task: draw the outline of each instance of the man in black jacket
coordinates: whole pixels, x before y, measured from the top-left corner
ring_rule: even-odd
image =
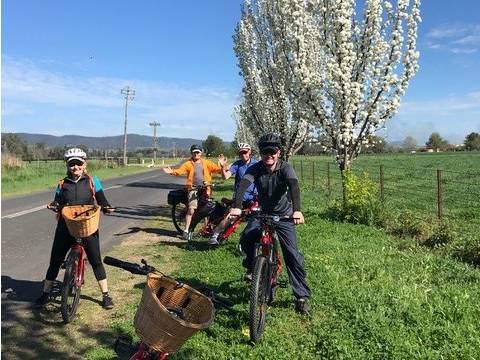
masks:
[[[306,281],[306,275],[304,267],[304,258],[298,249],[295,225],[304,223],[304,218],[301,211],[300,194],[298,179],[291,165],[279,158],[281,151],[281,141],[275,134],[266,134],[259,138],[258,146],[261,156],[261,161],[249,167],[239,185],[235,195],[235,201],[228,215],[237,216],[241,215],[241,201],[244,193],[251,183],[255,183],[258,193],[258,199],[263,213],[284,217],[289,216],[293,218],[293,223],[289,221],[279,221],[274,224],[278,235],[289,279],[296,301],[295,307],[296,311],[302,314],[308,314],[310,310],[308,302],[310,295],[310,290]],[[241,244],[247,255],[244,264],[247,269],[246,279],[251,279],[254,257],[255,243],[259,240],[261,232],[259,221],[252,220],[246,227],[248,234],[244,236],[245,241]]]

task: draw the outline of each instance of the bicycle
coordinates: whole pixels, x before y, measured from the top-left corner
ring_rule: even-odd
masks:
[[[246,217],[248,217],[251,213],[259,210],[259,205],[257,200],[252,200],[242,209],[242,213],[240,216],[232,218],[233,221],[229,221],[226,227],[219,235],[218,240],[220,243],[226,241],[236,230],[241,223],[245,221]],[[224,198],[222,198],[222,202],[229,207],[233,202],[233,200]],[[225,216],[229,216],[226,213]]]
[[[292,217],[281,217],[274,215],[263,214],[256,211],[250,215],[259,220],[262,229],[260,241],[256,244],[254,265],[251,284],[250,293],[249,321],[250,335],[250,339],[253,343],[257,343],[260,339],[265,329],[266,322],[267,306],[272,303],[279,285],[278,279],[282,270],[282,263],[279,251],[279,239],[273,223],[283,220],[291,221]]]
[[[81,289],[84,283],[84,278],[87,256],[84,247],[86,242],[91,234],[85,237],[75,236],[69,228],[69,231],[74,238],[74,242],[71,246],[65,260],[62,265],[65,270],[62,284],[61,297],[61,303],[60,307],[62,318],[65,324],[70,323],[75,318],[80,300]],[[65,206],[61,208],[59,204],[49,204],[48,208],[61,216],[65,217],[65,210],[72,208],[78,209],[78,206]],[[100,206],[88,206],[85,212],[89,217],[89,211],[99,211]],[[104,208],[103,212],[113,211],[115,208]],[[81,213],[76,215],[79,216],[84,214]],[[92,234],[97,230],[95,229]]]
[[[114,347],[117,353],[124,347],[130,354],[130,360],[150,359],[157,360],[166,360],[170,353],[161,349],[171,347],[178,350],[188,337],[176,342],[174,345],[163,343],[154,345],[149,343],[154,336],[146,336],[140,332],[135,322],[136,330],[142,340],[133,347],[129,338],[117,338]],[[191,297],[179,299],[178,294],[174,294],[168,289],[159,288],[155,295],[162,304],[168,302],[165,306],[166,311],[171,315],[170,322],[175,321],[184,323],[191,321],[191,317],[188,313],[190,305],[194,307],[199,307],[199,303],[194,301]],[[167,276],[162,274],[165,277],[174,282],[174,289],[180,289],[186,287],[200,294],[212,304],[212,310],[211,319],[202,325],[196,324],[196,330],[209,326],[213,321],[215,308],[220,306],[228,309],[232,307],[233,303],[229,300],[217,294],[210,289],[205,287],[196,289]],[[105,264],[123,269],[133,274],[146,275],[148,280],[148,275],[159,272],[152,266],[147,264],[145,260],[141,260],[142,265],[125,261],[107,256],[103,258]],[[166,333],[166,329],[161,329],[160,333]],[[137,318],[140,306],[135,317]],[[152,327],[147,330],[151,331]],[[170,325],[170,332],[172,328]]]
[[[222,221],[226,213],[227,209],[226,205],[212,199],[208,192],[209,185],[202,186],[196,186],[195,189],[198,194],[198,206],[194,213],[188,230],[189,234],[189,239],[190,241],[196,226],[205,218],[209,218],[207,221],[199,232],[202,237],[209,237],[213,233],[213,229]],[[188,192],[185,188],[179,190],[172,190],[168,193],[167,200],[168,204],[172,206],[171,211],[171,215],[172,221],[177,231],[181,234],[185,231],[185,218],[188,208]]]

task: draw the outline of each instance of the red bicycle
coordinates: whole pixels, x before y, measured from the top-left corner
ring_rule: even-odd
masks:
[[[79,305],[82,285],[84,284],[84,278],[87,256],[84,247],[89,236],[84,237],[78,236],[69,229],[71,234],[75,240],[70,249],[62,266],[65,270],[61,294],[61,305],[60,307],[62,318],[65,324],[70,323],[75,317]],[[85,214],[81,221],[83,222],[94,216],[100,216],[96,212],[100,211],[100,207],[96,206],[84,205],[85,209],[75,213],[77,217]],[[60,214],[60,206],[57,204],[51,204],[48,208],[63,217],[68,221],[65,214],[71,209],[77,210],[80,206],[64,206],[61,210],[61,215]],[[105,208],[104,212],[111,211],[115,208]],[[94,233],[97,229],[93,229],[89,232]],[[98,228],[98,219],[97,226]]]
[[[274,299],[275,293],[279,286],[278,279],[282,270],[282,264],[279,252],[279,240],[273,223],[283,220],[292,220],[291,217],[280,217],[275,215],[263,214],[258,212],[251,215],[260,221],[262,231],[260,240],[256,247],[256,256],[254,262],[254,267],[250,291],[250,307],[249,316],[250,340],[254,343],[259,341],[264,331],[266,323],[267,307]]]
[[[234,233],[241,223],[245,221],[246,217],[250,215],[251,213],[259,210],[259,206],[258,201],[254,200],[247,204],[247,206],[242,209],[242,215],[235,217],[231,217],[231,221],[229,221],[224,231],[220,234],[218,238],[219,242],[224,242]],[[233,203],[233,200],[224,198],[222,198],[222,203],[229,206]],[[211,236],[210,232],[209,234],[205,236]],[[225,216],[229,216],[226,213]]]
[[[227,210],[227,206],[211,198],[208,191],[209,185],[197,186],[195,188],[198,194],[198,207],[193,214],[189,230],[189,237],[190,241],[196,227],[203,219],[207,218],[208,220],[200,231],[200,235],[206,237],[210,236],[213,232],[213,230],[223,219]],[[186,189],[181,189],[179,190],[171,190],[168,194],[167,198],[168,204],[172,206],[171,211],[171,215],[172,221],[176,229],[179,233],[183,233],[185,229],[185,218],[188,208],[188,193]]]
[[[192,311],[197,311],[201,306],[198,295],[213,305],[211,308],[212,313],[210,317],[201,316],[211,320],[202,324],[193,324],[196,330],[207,327],[213,322],[214,314],[214,309],[220,306],[231,310],[233,303],[229,300],[215,293],[211,289],[204,287],[197,289],[193,288],[172,278],[167,277],[174,286],[168,289],[160,288],[155,290],[155,295],[164,308],[169,314],[165,322],[156,324],[165,328],[160,329],[160,333],[170,335],[170,339],[156,344],[157,349],[148,341],[156,338],[155,334],[150,334],[155,329],[151,328],[147,329],[150,333],[146,334],[137,328],[137,322],[135,322],[137,332],[141,338],[141,342],[135,345],[132,344],[132,339],[128,337],[118,337],[115,343],[115,352],[120,353],[125,352],[129,353],[130,360],[140,360],[144,359],[163,360],[167,359],[169,353],[158,349],[171,348],[178,349],[189,336],[193,335],[193,332],[179,340],[172,336],[175,331],[175,326],[171,326],[176,322],[186,325],[185,324],[193,321]],[[145,260],[141,260],[142,265],[124,261],[111,257],[107,256],[103,259],[105,264],[126,270],[133,274],[148,275],[158,271],[152,266],[148,265]],[[193,289],[191,296],[181,297],[176,291],[183,288]]]

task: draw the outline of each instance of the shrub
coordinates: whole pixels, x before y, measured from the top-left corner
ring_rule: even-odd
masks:
[[[11,169],[24,168],[25,166],[24,162],[19,158],[13,155],[9,154],[2,154],[1,157],[1,164],[2,170],[7,170]]]
[[[344,177],[345,195],[345,200],[343,203],[337,200],[333,200],[330,204],[326,212],[326,216],[332,219],[337,220],[370,225],[376,224],[381,215],[384,210],[378,197],[378,189],[376,184],[368,178],[368,174],[364,173],[360,179],[352,172],[350,171],[345,173]]]
[[[390,231],[395,235],[401,237],[409,237],[413,238],[420,244],[424,243],[431,235],[433,233],[432,222],[419,216],[414,213],[410,211],[404,211],[398,215],[394,226]]]
[[[462,239],[456,243],[452,249],[452,256],[464,262],[472,264],[480,267],[480,239],[477,235],[476,237],[470,237]]]
[[[422,244],[433,248],[439,247],[448,243],[452,243],[457,237],[457,233],[454,229],[452,223],[446,220],[437,221],[435,228],[433,232]]]
[[[410,211],[404,211],[398,215],[395,221],[395,225],[390,228],[386,228],[387,231],[396,236],[403,238],[411,237],[416,240],[417,244],[426,246],[432,248],[438,248],[448,243],[452,243],[457,239],[458,235],[452,223],[446,220],[440,220],[430,217],[422,217]]]
[[[374,224],[380,213],[382,208],[378,195],[378,188],[377,184],[370,180],[367,173],[363,173],[361,178],[357,177],[353,172],[350,171],[345,173],[344,179],[345,193],[345,202],[343,205],[343,213],[344,219],[351,222],[369,225]]]

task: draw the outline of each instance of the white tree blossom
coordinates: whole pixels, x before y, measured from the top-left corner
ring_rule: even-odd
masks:
[[[248,128],[251,133],[258,139],[262,134],[269,132],[276,133],[282,140],[284,155],[287,159],[303,145],[309,128],[309,116],[311,112],[306,112],[300,98],[295,94],[293,73],[291,69],[291,63],[294,57],[294,53],[298,47],[290,42],[294,25],[290,14],[288,1],[265,0],[255,1],[246,0],[244,5],[241,19],[237,27],[235,37],[235,49],[244,81],[243,94],[244,101],[239,105],[240,123]]]
[[[250,144],[254,148],[256,148],[256,142],[257,138],[255,136],[245,123],[245,122],[241,121],[240,113],[240,107],[236,106],[232,115],[233,120],[235,121],[236,127],[235,139],[237,143],[246,143]]]
[[[401,98],[404,94],[411,79],[418,70],[417,62],[419,54],[416,48],[417,26],[420,21],[420,0],[397,0],[395,7],[390,1],[364,0],[363,16],[357,16],[354,10],[358,8],[355,0],[288,0],[299,9],[293,13],[296,21],[303,27],[297,34],[298,56],[292,68],[301,99],[313,113],[315,127],[331,139],[332,149],[335,153],[338,165],[342,171],[351,167],[353,161],[375,132],[384,125],[385,121],[393,116],[399,108]]]
[[[351,167],[352,162],[372,137],[396,112],[410,81],[417,71],[419,54],[416,48],[417,26],[420,21],[420,0],[399,0],[395,2],[376,0],[367,0],[359,2],[351,0],[246,0],[235,38],[235,49],[245,83],[243,91],[244,100],[240,107],[240,120],[256,135],[268,131],[279,133],[290,156],[302,145],[309,132],[327,137],[342,171]],[[363,4],[362,15],[357,15],[356,10],[360,9]]]

